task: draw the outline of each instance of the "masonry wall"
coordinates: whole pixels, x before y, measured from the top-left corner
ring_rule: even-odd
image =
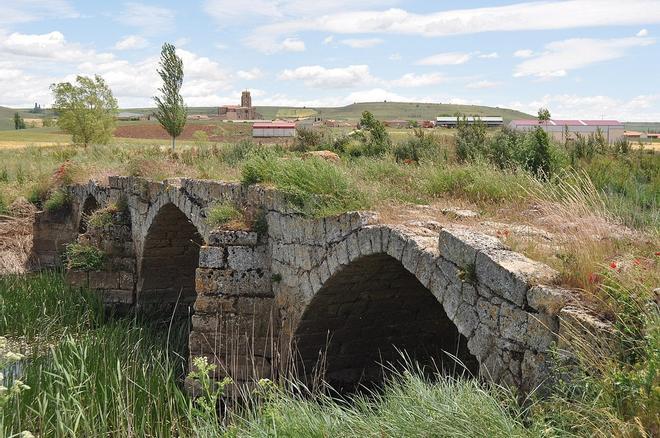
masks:
[[[391,358],[397,344],[419,356],[438,357],[437,351],[456,346],[473,370],[485,378],[529,390],[548,376],[548,352],[562,330],[561,315],[568,315],[571,321],[588,321],[567,305],[575,302],[572,292],[553,287],[557,272],[508,249],[497,239],[462,228],[442,228],[432,221],[395,225],[381,224],[376,214],[354,212],[321,219],[305,219],[292,210],[281,193],[261,187],[200,180],[176,179],[158,183],[136,178],[111,177],[108,188],[91,183],[69,188],[73,198],[71,209],[60,216],[40,213],[35,224],[35,257],[44,266],[54,261],[61,245],[75,237],[84,200],[93,195],[100,207],[123,197],[128,207],[128,227],[104,238],[124,240],[124,253],[109,249],[118,259],[134,257],[134,271],[119,265],[109,265],[104,278],[92,279],[91,272],[86,279],[92,287],[119,283],[119,289],[104,286],[103,290],[124,290],[122,280],[130,272],[136,293],[148,291],[152,300],[168,300],[178,288],[193,303],[189,354],[205,356],[218,365],[218,377],[228,374],[238,381],[277,376],[297,361],[312,369],[321,350],[328,346],[327,365],[332,377],[346,385],[361,379],[378,378],[372,359],[376,354]],[[253,217],[259,212],[266,215],[267,233],[211,229],[206,220],[206,210],[219,201],[229,201]],[[194,290],[190,286],[194,270]]]

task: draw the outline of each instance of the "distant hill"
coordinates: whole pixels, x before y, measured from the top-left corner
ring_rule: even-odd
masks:
[[[37,114],[29,113],[30,109],[20,108],[19,109],[0,106],[0,130],[14,129],[14,123],[13,118],[15,113],[19,112],[24,119],[35,119],[44,117],[45,113]]]
[[[257,106],[256,110],[267,119],[274,119],[278,117],[303,117],[317,115],[325,119],[352,120],[358,121],[363,111],[371,111],[379,120],[404,119],[420,119],[433,120],[436,116],[453,115],[458,112],[465,115],[492,116],[502,116],[507,122],[513,119],[529,119],[535,117],[528,114],[510,109],[484,106],[426,103],[378,102],[371,103],[357,103],[342,107],[324,107],[310,108],[275,106]],[[189,107],[190,114],[206,114],[210,115],[217,114],[217,107]],[[131,108],[121,110],[143,113],[151,113],[154,109],[146,108]]]
[[[459,113],[467,115],[486,116],[501,116],[507,121],[514,119],[527,119],[534,118],[534,116],[521,112],[509,109],[484,106],[428,103],[381,102],[371,102],[367,103],[357,103],[342,107],[313,108],[322,119],[356,120],[360,118],[363,111],[370,111],[377,118],[381,120],[400,119],[419,119],[432,120],[439,116],[450,116]],[[294,108],[278,107],[257,107],[257,111],[267,118],[273,118],[280,112],[284,110],[292,111]]]

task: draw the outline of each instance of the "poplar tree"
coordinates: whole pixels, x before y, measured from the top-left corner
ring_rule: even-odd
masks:
[[[163,82],[163,86],[157,90],[162,94],[154,97],[157,108],[155,116],[161,125],[168,133],[172,139],[172,150],[175,150],[175,139],[181,134],[186,123],[187,113],[187,108],[184,103],[180,91],[183,81],[183,63],[180,57],[176,56],[176,49],[172,44],[164,43],[161,52],[160,67],[157,71]]]

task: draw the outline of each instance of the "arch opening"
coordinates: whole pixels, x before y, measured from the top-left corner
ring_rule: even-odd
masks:
[[[392,368],[399,368],[406,359],[421,366],[429,374],[437,372],[458,375],[468,372],[476,376],[479,362],[468,351],[466,338],[460,334],[435,297],[397,260],[385,254],[362,257],[331,277],[317,293],[306,309],[294,334],[294,342],[297,359],[297,372],[309,382],[322,378],[336,390],[342,392],[351,392],[362,386],[369,387],[379,385]],[[466,367],[458,365],[452,355],[459,359]]]
[[[85,200],[82,207],[78,228],[78,233],[83,234],[87,231],[88,227],[88,222],[89,218],[94,212],[100,208],[98,201],[90,194]]]
[[[199,252],[203,239],[194,224],[174,204],[167,204],[160,209],[148,230],[143,249],[136,293],[136,303],[141,311],[169,319],[175,309],[178,315],[190,315],[195,299],[195,275],[199,262]]]

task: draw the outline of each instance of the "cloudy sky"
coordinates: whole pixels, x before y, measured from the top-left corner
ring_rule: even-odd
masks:
[[[338,106],[361,101],[413,101],[478,104],[509,107],[533,113],[539,106],[547,106],[555,117],[614,118],[630,121],[660,121],[660,0],[632,0],[462,1],[344,0],[322,1],[298,0],[220,0],[99,2],[64,0],[0,0],[0,106],[29,107],[35,102],[50,105],[49,84],[75,78],[75,74],[100,74],[107,80],[122,107],[150,106],[158,81],[155,71],[162,42],[173,42],[185,64],[184,98],[191,107],[238,103],[241,89],[251,89],[255,105]]]

